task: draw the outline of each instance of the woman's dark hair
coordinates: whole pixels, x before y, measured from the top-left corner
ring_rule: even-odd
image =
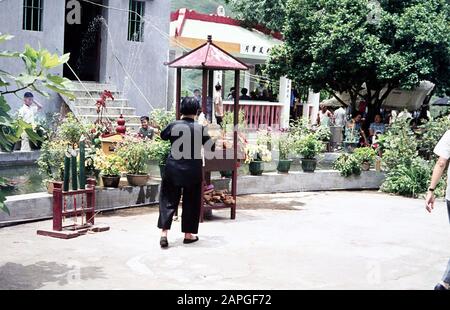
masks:
[[[182,101],[180,105],[180,113],[184,115],[196,115],[200,107],[199,102],[193,97],[185,97]]]
[[[142,116],[140,119],[141,122],[145,121],[149,122],[149,120],[150,120],[148,116]]]
[[[352,113],[352,117],[353,119],[357,117],[357,116],[361,116],[362,114],[358,111],[356,111]]]
[[[220,84],[216,84],[215,86],[215,90],[218,91],[220,91],[222,88]]]

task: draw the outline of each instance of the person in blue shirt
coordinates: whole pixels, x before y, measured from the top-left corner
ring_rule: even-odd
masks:
[[[372,137],[376,134],[384,134],[385,130],[386,130],[385,125],[382,121],[382,118],[380,114],[376,114],[378,115],[375,115],[374,122],[370,124],[369,131],[370,137]]]

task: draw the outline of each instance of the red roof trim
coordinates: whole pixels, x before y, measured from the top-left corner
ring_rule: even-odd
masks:
[[[186,19],[197,20],[207,22],[218,23],[236,26],[242,26],[242,22],[238,20],[228,17],[219,16],[214,14],[205,14],[197,12],[193,10],[188,10],[183,8],[171,13],[171,22],[178,20],[178,24],[176,30],[176,36],[180,36],[182,32],[184,24]],[[279,40],[283,40],[282,34],[278,32],[273,32],[262,25],[257,25],[253,28],[265,34],[270,35]],[[180,21],[180,17],[182,17],[182,21]]]

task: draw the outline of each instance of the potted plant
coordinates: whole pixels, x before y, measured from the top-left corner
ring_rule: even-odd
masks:
[[[94,160],[94,164],[95,168],[99,170],[101,174],[103,185],[105,187],[117,188],[119,186],[121,175],[121,173],[124,169],[124,161],[119,155],[115,154],[106,155],[103,151],[99,149],[96,153]]]
[[[48,140],[43,142],[41,149],[40,155],[37,162],[39,169],[39,173],[44,177],[44,181],[46,185],[48,192],[51,193],[53,192],[53,181],[60,181],[63,179],[64,167],[64,158],[68,145],[67,141],[61,140]]]
[[[316,138],[321,141],[326,145],[326,149],[327,151],[331,151],[331,148],[330,141],[332,137],[332,134],[330,128],[327,126],[319,126],[315,132]]]
[[[289,152],[291,151],[292,147],[292,138],[290,134],[288,133],[282,133],[279,137],[277,142],[278,142],[279,159],[277,167],[277,171],[280,173],[288,173],[290,169],[292,161],[292,159],[288,159]]]
[[[245,162],[249,164],[249,170],[251,175],[260,175],[264,172],[263,163],[271,161],[271,152],[268,150],[267,145],[263,145],[259,144],[253,145],[249,144],[246,148],[246,158]]]
[[[162,140],[161,138],[157,136],[154,141],[153,140],[150,147],[151,149],[150,154],[150,158],[157,161],[159,166],[161,179],[162,178],[164,178],[165,171],[166,161],[170,154],[171,148],[170,142]]]
[[[339,171],[342,176],[347,177],[351,176],[352,175],[360,175],[361,171],[361,165],[358,159],[354,154],[352,154],[342,153],[334,163],[333,168]]]
[[[307,134],[301,136],[294,144],[294,148],[297,154],[301,155],[301,164],[303,172],[314,172],[317,166],[317,162],[316,155],[323,150],[324,146],[323,142],[318,140],[314,134]]]
[[[132,186],[143,186],[147,184],[149,178],[148,169],[148,162],[150,158],[151,150],[150,146],[152,142],[151,140],[128,137],[126,137],[124,141],[118,144],[116,150],[116,154],[125,160],[125,169],[127,173],[127,177],[128,183]]]
[[[376,158],[376,151],[371,147],[363,147],[361,148],[357,148],[354,152],[355,157],[357,158],[361,165],[362,170],[364,171],[368,171],[373,164]]]

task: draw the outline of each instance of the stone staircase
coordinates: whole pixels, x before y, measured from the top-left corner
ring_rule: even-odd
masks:
[[[116,125],[116,121],[120,116],[121,113],[126,121],[127,132],[138,132],[140,125],[140,116],[136,116],[136,110],[134,107],[130,107],[128,99],[124,98],[122,93],[118,90],[116,86],[109,84],[105,84],[93,82],[83,82],[83,86],[80,82],[73,82],[73,92],[76,98],[75,100],[70,100],[66,97],[62,96],[66,104],[78,119],[87,123],[94,123],[97,118],[96,107],[96,100],[99,99],[104,90],[109,90],[114,96],[115,100],[108,99],[106,112],[104,116],[108,117],[112,123],[114,128]]]

